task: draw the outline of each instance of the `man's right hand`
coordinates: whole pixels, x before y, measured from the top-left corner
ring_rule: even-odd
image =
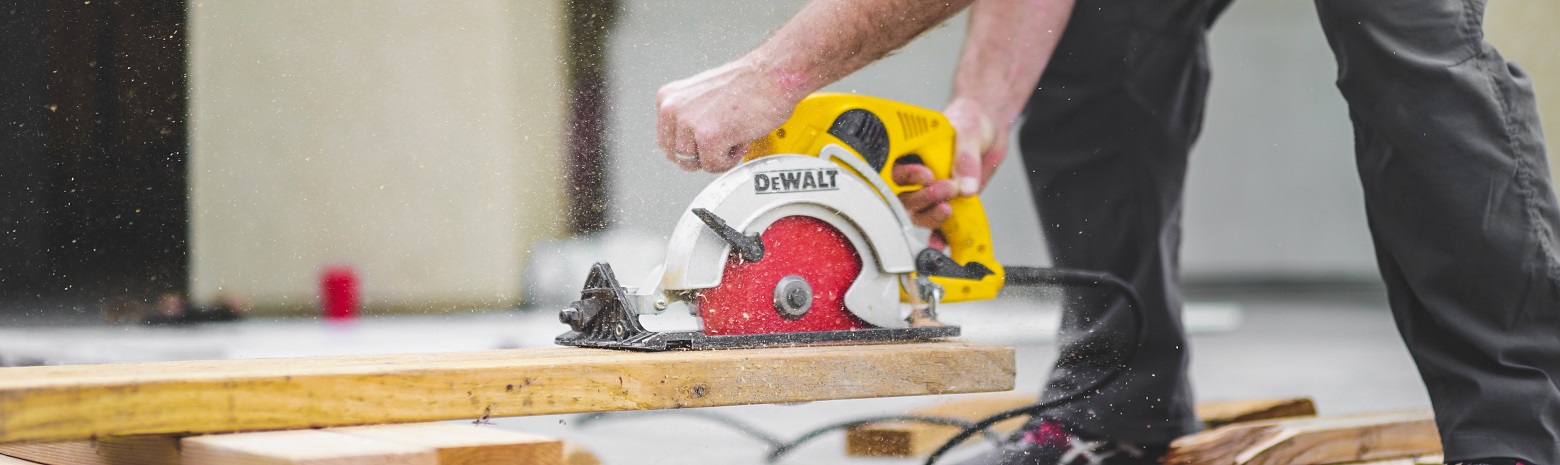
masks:
[[[781,126],[790,115],[801,97],[795,91],[801,88],[782,74],[770,72],[745,57],[694,76],[665,85],[657,93],[658,120],[657,125],[657,143],[665,152],[666,157],[687,171],[703,170],[711,172],[724,172],[737,164],[747,152],[747,143],[763,136]]]
[[[1006,155],[1008,126],[994,126],[990,110],[970,99],[955,97],[943,111],[956,133],[955,158],[950,179],[935,180],[930,168],[919,164],[897,164],[892,171],[893,181],[901,186],[922,185],[922,189],[898,195],[915,225],[936,230],[951,216],[952,209],[948,201],[960,196],[972,196],[978,194]]]

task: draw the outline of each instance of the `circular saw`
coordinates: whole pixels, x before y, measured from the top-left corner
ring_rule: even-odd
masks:
[[[572,328],[555,341],[563,345],[644,350],[705,349],[908,341],[957,336],[960,328],[935,321],[939,303],[994,298],[1004,282],[1002,266],[994,259],[985,213],[977,196],[952,199],[953,215],[937,230],[948,242],[946,250],[930,248],[918,239],[898,195],[921,187],[896,185],[890,175],[896,163],[922,163],[940,180],[951,177],[955,134],[945,117],[936,111],[878,98],[848,94],[816,94],[801,101],[788,121],[764,138],[752,142],[745,160],[707,185],[685,210],[671,234],[665,263],[646,281],[653,284],[631,289],[621,286],[607,263],[595,264],[577,301],[560,313],[560,320]],[[639,318],[663,314],[675,302],[682,302],[697,319],[699,327],[681,331],[647,331]]]

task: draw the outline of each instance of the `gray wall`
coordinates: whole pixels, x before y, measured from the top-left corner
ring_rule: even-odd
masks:
[[[447,5],[410,0],[314,2],[299,0],[256,2],[209,0],[190,4],[191,248],[191,294],[202,300],[226,290],[252,296],[258,308],[312,308],[319,268],[342,262],[357,267],[367,308],[406,309],[498,306],[519,303],[521,269],[535,239],[556,233],[562,195],[564,99],[562,5],[557,1],[483,0]]]
[[[1352,137],[1343,103],[1333,85],[1335,67],[1308,1],[1242,0],[1225,14],[1212,37],[1214,76],[1205,133],[1193,156],[1187,195],[1184,260],[1187,278],[1274,278],[1375,279],[1375,269],[1352,159]],[[775,2],[629,0],[612,46],[612,129],[615,221],[621,226],[661,235],[668,233],[678,213],[712,175],[683,173],[665,161],[653,142],[654,92],[660,85],[734,58],[752,47],[803,3],[799,0]],[[966,19],[961,15],[922,37],[901,52],[833,86],[830,90],[872,94],[939,109],[946,101]],[[983,197],[990,212],[1016,212],[991,216],[999,258],[1014,264],[1043,264],[1046,260],[1018,158],[1011,155]]]

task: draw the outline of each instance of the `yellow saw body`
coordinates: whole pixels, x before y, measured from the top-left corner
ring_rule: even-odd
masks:
[[[949,179],[952,173],[957,133],[940,112],[905,103],[876,97],[839,93],[820,93],[810,96],[797,105],[790,118],[781,127],[751,144],[744,162],[775,154],[819,154],[828,145],[841,146],[876,169],[876,173],[857,173],[858,176],[874,176],[883,181],[895,195],[916,190],[921,186],[902,186],[893,182],[892,171],[896,163],[909,157],[928,167],[936,179]],[[1003,268],[995,258],[986,214],[978,195],[951,199],[952,215],[939,229],[949,243],[948,255],[959,264],[980,263],[993,272],[978,280],[931,276],[932,281],[943,286],[946,291],[944,302],[994,299],[1004,283]],[[876,119],[884,137],[877,141],[872,117]],[[887,203],[886,199],[862,199]],[[911,301],[910,296],[902,295],[903,301]],[[842,121],[846,118],[855,118],[859,121]]]

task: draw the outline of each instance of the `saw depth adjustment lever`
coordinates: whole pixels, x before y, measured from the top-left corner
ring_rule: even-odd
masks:
[[[722,219],[704,208],[693,208],[692,212],[723,240],[747,262],[756,262],[762,259],[764,252],[764,248],[760,235],[756,233],[745,235],[732,228]]]

